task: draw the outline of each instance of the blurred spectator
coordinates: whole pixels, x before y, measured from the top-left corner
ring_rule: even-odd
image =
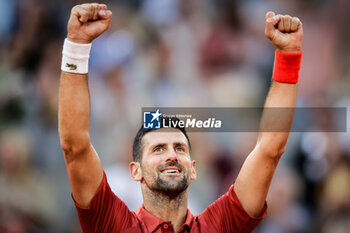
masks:
[[[30,150],[28,137],[24,131],[17,129],[11,129],[1,133],[0,144],[0,211],[0,228],[1,232],[33,232],[39,229],[47,229],[54,218],[55,196],[52,188],[49,184],[44,175],[33,169],[30,159]]]
[[[11,63],[13,69],[24,69],[28,71],[33,71],[37,68],[42,57],[43,48],[51,38],[52,28],[52,19],[50,18],[48,6],[45,1],[39,0],[29,0],[27,1],[19,1],[18,4],[17,13],[18,19],[15,31],[8,50],[8,57]]]
[[[15,22],[15,9],[14,2],[10,0],[0,0],[0,37],[1,45],[7,44],[8,41],[11,36],[12,32]]]
[[[299,176],[295,172],[295,171],[283,165],[278,167],[271,185],[268,196],[267,201],[269,204],[269,213],[265,222],[263,222],[259,228],[262,233],[286,233],[309,232],[311,228],[309,224],[310,214],[305,206],[301,202],[301,195],[303,192],[304,188]]]

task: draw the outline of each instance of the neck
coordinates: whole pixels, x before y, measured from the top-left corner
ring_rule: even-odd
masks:
[[[187,205],[188,191],[187,189],[183,192],[176,196],[170,196],[163,193],[156,192],[146,188],[143,190],[144,208],[151,213],[164,221],[168,221],[172,223],[175,232],[177,232],[184,223],[186,219],[187,209]]]

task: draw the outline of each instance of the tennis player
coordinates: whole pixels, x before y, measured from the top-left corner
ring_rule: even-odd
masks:
[[[164,132],[164,129],[152,130],[140,129],[135,138],[133,149],[133,160],[129,165],[132,178],[140,182],[144,203],[133,213],[110,189],[98,155],[91,143],[89,135],[89,120],[90,104],[88,82],[88,59],[92,41],[109,28],[112,16],[106,5],[94,3],[74,6],[68,23],[68,34],[63,46],[59,100],[59,133],[72,191],[72,195],[79,217],[82,228],[85,233],[96,232],[102,233],[109,232],[133,233],[140,232],[148,233],[173,232],[211,233],[218,232],[251,232],[267,213],[267,206],[265,201],[273,175],[280,158],[284,152],[293,118],[293,111],[267,118],[264,110],[261,129],[255,147],[246,159],[235,181],[226,193],[203,211],[200,215],[194,216],[187,207],[188,197],[188,190],[191,180],[196,179],[195,161],[191,159],[191,144],[184,129],[175,128],[171,131]],[[287,15],[276,15],[272,12],[267,12],[265,22],[265,34],[276,47],[275,58],[271,86],[265,104],[265,108],[277,107],[294,108],[302,53],[301,49],[303,32],[302,24],[298,18]],[[274,132],[267,132],[262,129],[269,124],[278,124],[281,130]]]

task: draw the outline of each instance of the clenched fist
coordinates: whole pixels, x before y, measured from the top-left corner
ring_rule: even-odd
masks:
[[[288,15],[277,15],[273,12],[269,11],[266,15],[265,35],[267,36],[280,52],[292,53],[296,53],[301,51],[302,44],[303,30],[301,21],[296,17],[292,17]]]
[[[107,6],[104,4],[91,3],[93,4],[84,4],[73,7],[71,13],[70,18],[68,24],[68,33],[67,38],[73,42],[86,44],[91,42],[109,28],[112,16],[112,12],[109,10],[107,10]]]

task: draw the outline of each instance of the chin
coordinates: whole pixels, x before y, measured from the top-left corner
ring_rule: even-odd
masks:
[[[161,192],[170,195],[177,195],[183,192],[188,188],[189,184],[187,177],[183,177],[182,179],[178,180],[171,180],[171,181],[159,178],[157,179],[156,184],[156,189]]]

